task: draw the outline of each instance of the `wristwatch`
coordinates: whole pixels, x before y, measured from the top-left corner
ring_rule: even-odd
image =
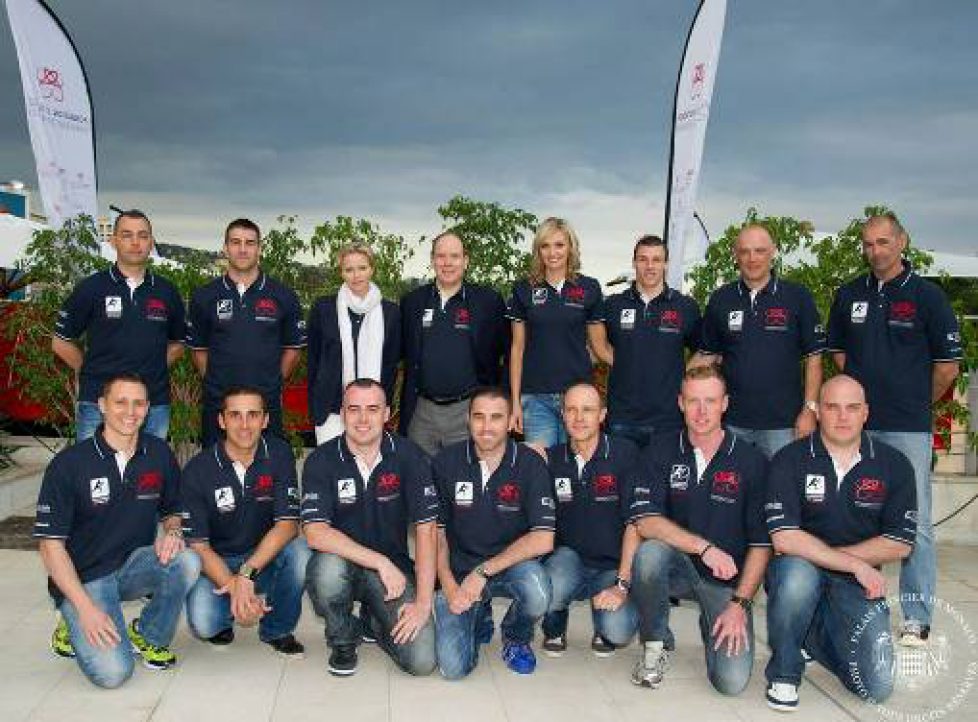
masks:
[[[486,580],[490,579],[491,574],[487,567],[486,563],[481,563],[474,569],[475,573],[481,577]]]
[[[750,611],[753,603],[751,599],[733,594],[730,599],[731,602],[740,606],[746,611]]]
[[[620,576],[616,576],[614,582],[614,586],[620,590],[626,593],[630,591],[632,585],[630,581]]]
[[[811,400],[806,400],[804,404],[805,408],[816,414],[818,413],[818,405],[817,401]]]
[[[239,569],[238,574],[252,581],[254,581],[259,574],[259,570],[247,564],[242,564]]]

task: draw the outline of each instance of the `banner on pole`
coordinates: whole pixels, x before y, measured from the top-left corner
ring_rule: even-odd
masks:
[[[78,54],[64,27],[46,4],[40,0],[5,0],[18,57],[28,123],[36,166],[40,193],[49,225],[57,229],[68,219],[82,213],[97,218],[94,122],[88,82]]]
[[[676,88],[670,156],[669,181],[666,204],[665,239],[669,246],[670,258],[676,259],[670,264],[667,281],[671,287],[681,288],[687,255],[684,250],[687,233],[695,230],[694,212],[700,177],[701,164],[725,20],[726,0],[702,0],[692,24],[687,40]]]

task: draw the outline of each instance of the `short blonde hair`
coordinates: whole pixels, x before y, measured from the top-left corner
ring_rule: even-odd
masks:
[[[565,235],[568,241],[567,280],[576,281],[581,268],[579,239],[572,227],[566,220],[555,217],[549,217],[537,228],[532,247],[532,255],[529,279],[531,285],[538,285],[543,283],[545,279],[545,272],[541,254],[542,243],[560,231]]]
[[[347,256],[357,254],[362,255],[367,258],[371,268],[375,268],[374,254],[372,250],[367,244],[360,242],[353,242],[343,246],[338,250],[336,259],[337,267],[341,268],[344,261]]]

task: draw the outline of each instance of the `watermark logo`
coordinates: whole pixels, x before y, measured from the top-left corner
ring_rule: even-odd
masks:
[[[918,646],[902,646],[891,632],[890,609],[898,609],[902,603],[921,603],[923,599],[920,594],[902,594],[879,601],[868,608],[850,635],[848,665],[852,687],[858,696],[873,706],[882,719],[898,722],[928,722],[932,720],[955,719],[961,714],[958,709],[969,696],[978,678],[978,635],[975,628],[956,607],[941,598],[931,597],[933,635]],[[878,699],[881,691],[892,687],[892,694],[882,700]]]

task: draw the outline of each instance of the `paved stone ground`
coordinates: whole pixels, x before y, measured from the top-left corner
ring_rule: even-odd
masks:
[[[973,547],[941,547],[939,594],[958,618],[939,616],[929,656],[904,659],[904,668],[917,661],[936,675],[908,673],[884,711],[870,708],[848,693],[818,665],[811,665],[801,692],[801,709],[790,717],[769,710],[764,703],[763,667],[767,659],[763,603],[757,605],[757,658],[751,685],[739,699],[717,695],[705,680],[695,606],[674,610],[672,622],[679,644],[664,685],[655,691],[633,687],[628,678],[639,649],[635,644],[609,659],[596,659],[589,650],[590,624],[586,607],[577,604],[571,614],[570,650],[558,661],[541,656],[536,674],[525,678],[511,674],[499,658],[498,636],[486,649],[476,673],[463,682],[447,682],[436,675],[425,679],[406,678],[374,646],[361,647],[361,669],[353,678],[337,679],[327,674],[322,626],[307,606],[297,634],[308,646],[305,660],[284,661],[258,642],[253,630],[242,630],[232,647],[219,651],[191,639],[183,623],[173,646],[181,662],[170,672],[152,672],[139,666],[132,680],[120,690],[101,691],[88,684],[72,662],[53,657],[46,646],[54,621],[36,552],[0,550],[0,720],[112,721],[163,720],[194,722],[343,719],[347,722],[390,720],[514,721],[679,720],[904,720],[911,714],[944,711],[941,719],[978,720],[978,691],[966,691],[961,705],[947,709],[966,682],[970,662],[973,682],[978,665],[978,561]],[[504,610],[501,604],[495,609],[498,620]],[[126,611],[134,616],[137,604]]]

